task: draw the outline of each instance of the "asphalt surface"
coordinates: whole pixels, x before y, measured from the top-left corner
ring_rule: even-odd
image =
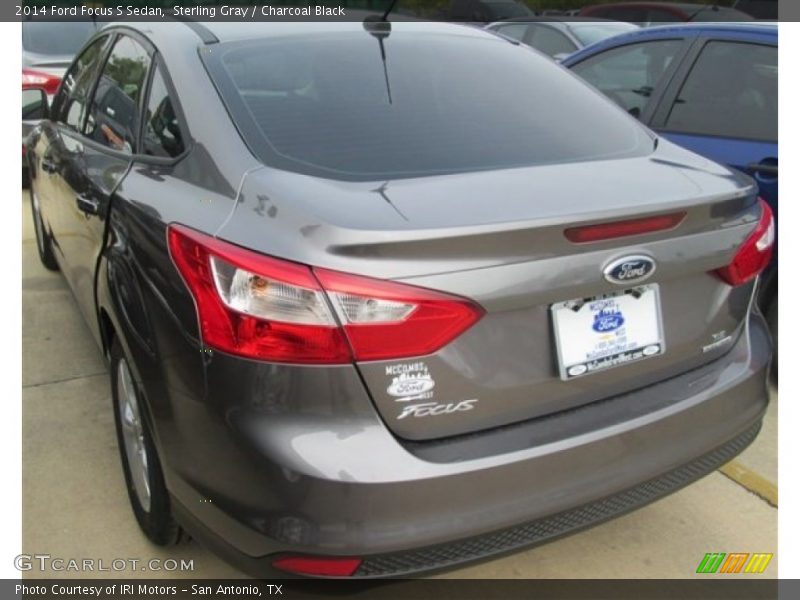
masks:
[[[177,577],[234,578],[245,576],[194,541],[168,549],[152,546],[140,532],[129,507],[118,456],[106,366],[61,275],[45,270],[39,263],[27,192],[23,189],[22,228],[22,343],[23,495],[22,533],[24,554],[46,554],[58,559],[94,560],[93,571],[57,570],[27,570],[26,577]],[[681,491],[633,513],[578,534],[504,558],[449,572],[441,577],[476,578],[692,578],[706,552],[776,553],[762,576],[777,577],[777,391],[773,389],[772,402],[761,433],[752,446],[725,467]],[[193,571],[141,570],[150,559],[193,561]],[[123,559],[126,569],[114,571],[113,560]],[[139,561],[133,570],[130,559]]]

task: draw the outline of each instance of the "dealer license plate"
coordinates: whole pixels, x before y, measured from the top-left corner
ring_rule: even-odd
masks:
[[[560,302],[551,306],[561,379],[568,380],[659,355],[664,353],[663,333],[658,284],[651,284],[593,298]]]

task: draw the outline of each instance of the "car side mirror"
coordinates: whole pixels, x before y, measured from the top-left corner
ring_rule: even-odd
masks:
[[[22,121],[39,120],[47,118],[48,112],[48,102],[45,90],[40,88],[30,88],[22,90]]]

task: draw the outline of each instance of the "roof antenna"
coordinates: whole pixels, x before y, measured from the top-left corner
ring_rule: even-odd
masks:
[[[391,0],[391,1],[388,7],[381,17],[381,21],[382,21],[386,22],[388,16],[393,9],[397,1],[398,0]]]
[[[383,66],[383,68],[389,104],[392,104],[392,98],[386,62],[386,54],[384,45],[384,41],[391,33],[391,23],[387,21],[388,16],[396,4],[397,0],[391,0],[390,4],[381,17],[370,16],[366,17],[363,23],[364,29],[378,40]]]

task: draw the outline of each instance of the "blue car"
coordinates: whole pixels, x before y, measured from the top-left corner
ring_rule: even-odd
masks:
[[[769,204],[776,218],[778,214],[778,27],[771,23],[707,23],[654,27],[613,37],[578,51],[563,60],[562,64],[590,83],[660,135],[697,153],[750,174],[758,183],[761,195]],[[771,267],[763,276],[759,301],[777,344],[777,251]]]

